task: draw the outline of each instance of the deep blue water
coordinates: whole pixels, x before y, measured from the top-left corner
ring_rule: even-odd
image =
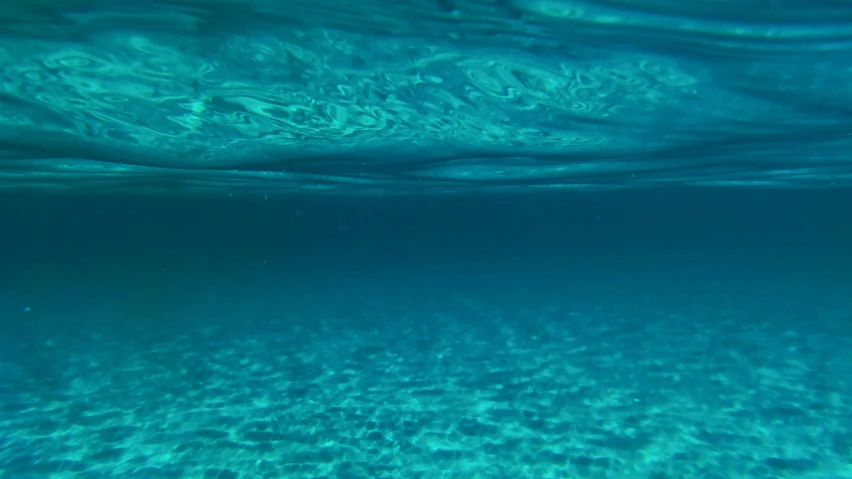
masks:
[[[847,104],[852,80],[852,3],[788,1],[539,0],[402,2],[118,2],[39,0],[0,6],[0,472],[0,479],[82,478],[472,479],[852,479],[852,125]]]

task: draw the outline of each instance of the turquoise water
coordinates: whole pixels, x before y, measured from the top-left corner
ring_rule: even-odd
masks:
[[[0,468],[1,478],[474,478],[657,478],[852,479],[852,217],[849,192],[680,191],[482,196],[447,203],[424,197],[395,198],[302,196],[286,199],[103,195],[4,195],[0,312]]]
[[[852,116],[847,105],[852,81],[852,4],[841,1],[506,0],[411,2],[126,1],[32,0],[0,9],[0,479],[852,479]]]
[[[744,2],[703,0],[688,3],[654,0],[356,1],[318,2],[218,1],[108,2],[75,0],[38,0],[0,8],[1,155],[0,187],[13,190],[30,188],[157,192],[211,190],[332,193],[456,192],[488,186],[505,190],[610,188],[697,185],[786,187],[845,186],[850,183],[849,54],[852,44],[852,7],[843,1],[765,0]]]

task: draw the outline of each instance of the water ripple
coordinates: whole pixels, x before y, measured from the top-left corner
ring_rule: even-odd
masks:
[[[125,178],[140,188],[140,178],[168,177],[215,189],[315,190],[320,177],[325,191],[353,191],[368,183],[372,190],[480,188],[484,185],[580,187],[644,187],[665,184],[775,185],[781,187],[846,185],[849,181],[848,159],[852,147],[847,100],[852,79],[852,7],[835,2],[787,1],[781,10],[773,0],[672,2],[652,0],[540,0],[411,2],[343,1],[322,3],[294,0],[283,9],[260,1],[221,1],[212,6],[191,0],[96,5],[69,0],[58,6],[40,1],[0,12],[0,127],[0,189],[31,186],[88,187],[93,163],[112,173],[97,188],[123,188]]]

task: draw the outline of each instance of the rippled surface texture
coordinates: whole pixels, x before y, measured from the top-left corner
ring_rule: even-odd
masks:
[[[38,0],[0,8],[0,187],[159,191],[192,190],[279,192],[288,191],[357,192],[452,191],[490,187],[494,189],[644,187],[671,184],[823,187],[852,184],[852,108],[848,104],[852,82],[852,4],[838,1],[772,0],[699,0],[678,3],[670,0],[336,1],[238,1],[108,2]]]

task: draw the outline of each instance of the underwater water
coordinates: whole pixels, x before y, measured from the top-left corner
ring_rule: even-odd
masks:
[[[34,0],[0,7],[0,189],[75,189],[166,193],[221,189],[277,192],[459,192],[486,186],[507,191],[545,188],[578,189],[696,185],[787,187],[850,185],[849,85],[851,81],[852,6],[841,0],[700,0],[687,3],[664,0],[534,0],[350,1],[186,0],[158,1]]]
[[[0,479],[852,479],[852,3],[844,1],[752,0],[655,0],[169,1],[29,0],[0,7]]]

